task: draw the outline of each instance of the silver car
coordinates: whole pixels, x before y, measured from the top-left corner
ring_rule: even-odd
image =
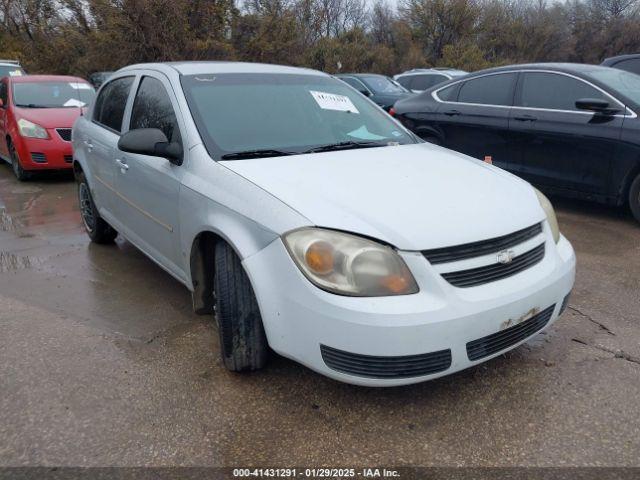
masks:
[[[449,374],[502,354],[553,323],[563,311],[574,280],[575,258],[571,244],[560,234],[551,203],[527,183],[495,167],[445,149],[422,142],[371,101],[340,80],[313,70],[257,64],[227,63],[138,64],[118,71],[102,86],[91,109],[76,122],[73,130],[74,164],[82,218],[92,241],[107,244],[119,233],[191,290],[196,313],[216,313],[223,363],[232,371],[258,369],[265,364],[270,349],[337,380],[369,386],[389,386],[418,382]]]

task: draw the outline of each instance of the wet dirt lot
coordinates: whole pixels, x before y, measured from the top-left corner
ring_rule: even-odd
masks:
[[[482,365],[436,381],[395,389],[369,389],[336,383],[283,358],[274,358],[266,370],[245,376],[228,373],[219,362],[217,333],[211,319],[192,314],[189,292],[124,240],[110,246],[91,245],[81,228],[74,184],[69,177],[49,177],[18,184],[7,165],[0,164],[0,465],[57,465],[340,466],[351,465],[494,466],[640,465],[640,228],[626,211],[555,199],[562,231],[574,245],[578,259],[577,281],[568,311],[548,331],[517,350]]]

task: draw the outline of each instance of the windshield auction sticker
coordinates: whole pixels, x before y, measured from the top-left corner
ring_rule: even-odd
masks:
[[[325,92],[314,91],[310,91],[310,93],[314,98],[321,109],[350,112],[359,114],[359,112],[349,97]]]

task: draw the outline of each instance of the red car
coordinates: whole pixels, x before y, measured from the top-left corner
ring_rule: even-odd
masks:
[[[72,157],[71,130],[74,122],[84,108],[96,96],[93,87],[84,79],[68,76],[31,75],[27,76],[5,77],[0,80],[0,158],[12,164],[14,173],[19,180],[27,180],[34,171],[72,168]]]

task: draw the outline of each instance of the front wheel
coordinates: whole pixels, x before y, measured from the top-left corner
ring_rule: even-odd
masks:
[[[31,179],[31,174],[24,170],[20,162],[19,157],[16,150],[14,145],[11,142],[9,145],[9,150],[13,172],[17,179],[22,182]]]
[[[629,195],[629,204],[634,217],[640,223],[640,174],[635,179],[631,185]]]
[[[268,355],[268,346],[257,301],[249,279],[242,266],[239,258],[227,243],[219,242],[215,248],[215,265],[214,282],[215,312],[217,319],[222,360],[226,368],[232,371],[258,370],[266,364]]]
[[[93,201],[89,187],[84,174],[80,173],[77,178],[78,186],[78,194],[81,216],[86,231],[92,242],[100,244],[112,243],[117,235],[117,231],[110,226],[107,222],[102,219]]]

